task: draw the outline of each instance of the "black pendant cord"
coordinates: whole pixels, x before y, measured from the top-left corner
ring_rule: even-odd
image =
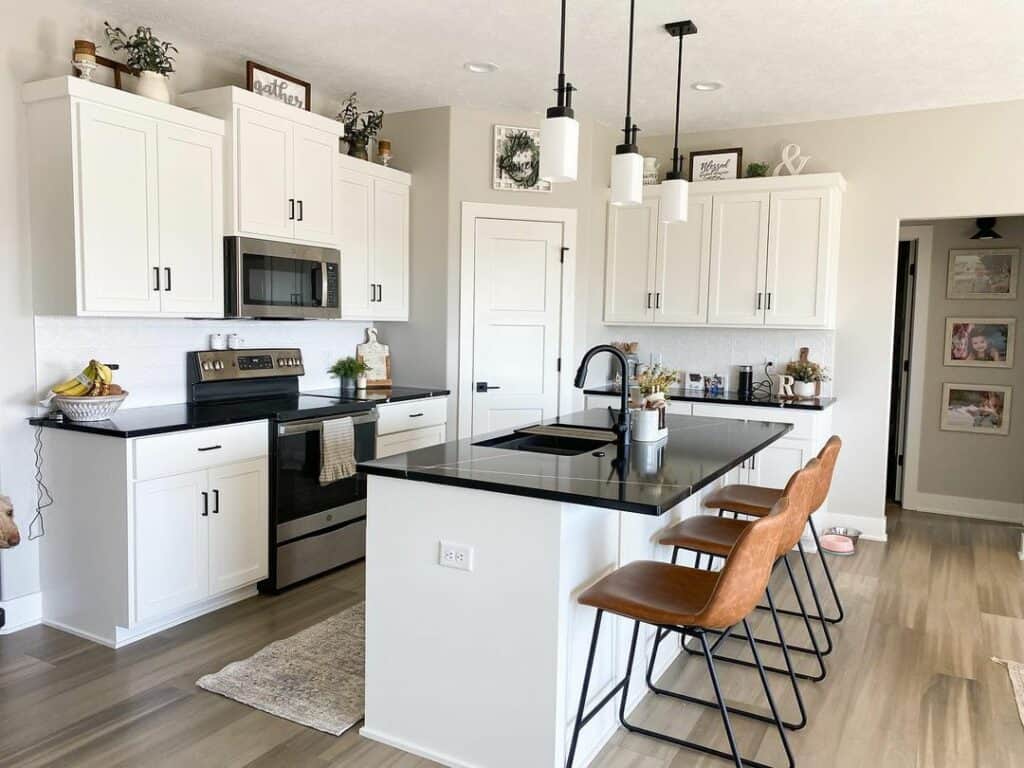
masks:
[[[616,148],[616,154],[637,153],[636,143],[639,127],[633,124],[631,114],[632,79],[633,69],[634,36],[635,18],[635,0],[630,0],[630,10],[628,44],[627,77],[626,111],[623,130],[624,136],[624,143]]]
[[[559,71],[556,90],[557,96],[557,106],[547,109],[547,117],[575,117],[572,108],[572,92],[576,90],[572,84],[566,81],[565,68],[566,14],[567,0],[562,0],[561,5]]]
[[[679,152],[679,127],[681,100],[682,63],[683,51],[683,43],[684,35],[679,35],[678,62],[674,136],[674,141],[672,165],[672,174],[671,178],[675,179],[679,178],[680,171]]]

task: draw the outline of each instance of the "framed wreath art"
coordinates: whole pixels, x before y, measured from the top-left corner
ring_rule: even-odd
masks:
[[[540,129],[530,128],[494,125],[494,155],[493,188],[497,190],[520,191],[551,191],[551,184],[539,178],[540,141]]]

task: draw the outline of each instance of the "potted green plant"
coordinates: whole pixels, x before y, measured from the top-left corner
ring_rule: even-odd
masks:
[[[799,360],[788,363],[785,370],[786,374],[794,378],[794,394],[801,398],[811,398],[816,396],[817,384],[830,380],[826,368],[815,362],[807,360]]]
[[[154,36],[150,27],[139,26],[134,33],[128,33],[120,27],[115,27],[104,21],[105,33],[111,49],[115,51],[124,51],[126,55],[126,65],[139,77],[138,94],[159,101],[170,102],[167,76],[174,72],[174,58],[170,52],[178,53],[178,49],[172,43],[160,40]]]
[[[340,379],[342,391],[352,392],[358,388],[365,389],[366,385],[366,373],[370,367],[362,360],[350,356],[338,360],[328,371],[332,376]]]
[[[360,113],[357,92],[353,92],[342,104],[342,109],[335,118],[344,125],[346,134],[344,138],[348,145],[348,155],[364,160],[369,160],[367,149],[369,143],[379,132],[383,124],[383,111],[376,111],[370,110]]]

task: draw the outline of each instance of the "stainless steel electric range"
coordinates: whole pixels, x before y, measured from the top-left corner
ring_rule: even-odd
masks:
[[[365,556],[366,480],[362,474],[321,487],[321,431],[326,420],[352,418],[357,462],[375,458],[377,412],[372,402],[324,394],[308,395],[299,392],[298,380],[305,372],[300,349],[284,349],[252,349],[190,352],[188,356],[188,401],[193,408],[243,408],[255,418],[268,418],[271,464],[269,497],[269,577],[258,585],[262,592],[273,593]]]

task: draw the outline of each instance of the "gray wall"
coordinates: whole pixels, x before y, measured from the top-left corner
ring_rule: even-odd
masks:
[[[1018,297],[1015,301],[999,300],[950,300],[946,298],[947,263],[950,249],[985,248],[1021,248],[1024,244],[1024,217],[1000,218],[995,229],[1005,238],[998,241],[972,241],[969,237],[977,231],[973,218],[923,223],[933,227],[933,249],[928,295],[927,347],[913,352],[925,355],[925,370],[918,488],[920,492],[1017,503],[1024,502],[1024,364],[1021,342],[1017,339],[1013,369],[944,366],[946,317],[1013,317],[1018,319],[1018,331],[1024,329],[1024,295],[1018,278]],[[1008,437],[944,431],[939,429],[943,383],[992,384],[1012,386],[1015,400]]]

